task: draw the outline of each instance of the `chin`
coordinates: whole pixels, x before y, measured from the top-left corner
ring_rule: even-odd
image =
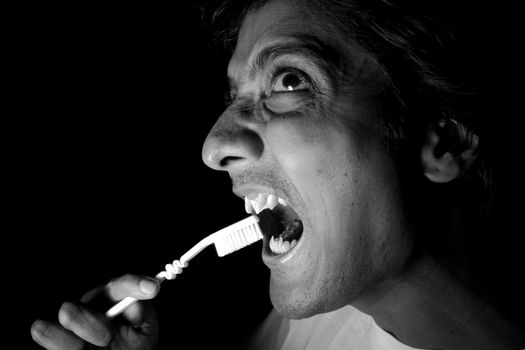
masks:
[[[271,302],[276,311],[282,316],[288,319],[302,319],[310,317],[320,313],[324,313],[335,310],[337,307],[319,297],[319,294],[314,291],[309,290],[293,291],[287,291],[279,290],[270,283],[270,296]]]
[[[332,276],[332,279],[328,278],[323,279],[317,283],[309,283],[302,286],[283,285],[270,277],[270,297],[272,304],[277,312],[282,316],[288,319],[301,319],[308,318],[315,315],[333,311],[350,304],[357,299],[359,290],[355,283],[351,283],[342,276]],[[345,283],[341,283],[344,279]]]
[[[319,313],[319,312],[307,307],[293,303],[282,302],[282,300],[274,301],[272,297],[272,304],[277,312],[279,314],[284,317],[288,319],[301,319],[308,318],[315,315]]]

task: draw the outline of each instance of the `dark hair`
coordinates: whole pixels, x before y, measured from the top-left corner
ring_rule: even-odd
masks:
[[[380,100],[386,127],[385,132],[388,145],[395,155],[405,159],[419,157],[418,151],[430,126],[441,134],[448,142],[446,149],[457,155],[471,145],[473,135],[480,136],[476,160],[465,177],[474,194],[479,196],[480,214],[488,215],[492,188],[492,178],[488,152],[479,105],[480,96],[478,92],[474,74],[469,74],[469,59],[462,50],[469,38],[462,37],[457,25],[464,19],[456,4],[452,12],[446,6],[437,7],[435,2],[422,0],[304,0],[310,9],[327,18],[326,23],[334,33],[338,33],[351,43],[355,43],[365,50],[371,59],[375,61],[385,75],[385,87]],[[215,29],[214,41],[221,49],[231,53],[235,45],[236,35],[244,17],[248,12],[264,5],[270,0],[227,0],[221,2],[211,16]]]

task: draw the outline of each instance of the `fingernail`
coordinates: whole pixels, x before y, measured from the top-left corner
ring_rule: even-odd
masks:
[[[140,289],[143,293],[148,295],[153,293],[156,289],[157,288],[157,284],[156,281],[151,280],[147,279],[144,279],[140,281],[139,286]]]

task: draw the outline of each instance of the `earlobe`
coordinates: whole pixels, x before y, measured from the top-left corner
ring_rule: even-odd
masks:
[[[468,169],[475,159],[478,142],[478,137],[470,133],[467,139],[465,132],[454,131],[445,136],[432,127],[428,132],[426,141],[421,150],[421,157],[423,172],[426,177],[431,181],[437,183],[447,183],[459,177]],[[438,126],[444,129],[444,121]],[[463,126],[458,124],[453,127],[458,128]],[[458,149],[457,144],[463,145]],[[455,138],[455,142],[451,141]]]

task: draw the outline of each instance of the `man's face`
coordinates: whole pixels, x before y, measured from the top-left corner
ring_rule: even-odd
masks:
[[[337,40],[336,35],[311,11],[301,11],[299,1],[276,0],[247,15],[240,30],[238,43],[228,68],[234,99],[212,129],[203,147],[203,160],[212,168],[229,172],[233,183],[233,191],[242,198],[248,197],[247,208],[279,204],[272,212],[283,225],[263,225],[265,232],[263,259],[271,271],[270,292],[272,303],[281,314],[291,318],[301,318],[335,309],[363,298],[368,292],[389,281],[398,271],[410,252],[411,244],[406,227],[395,166],[384,145],[381,119],[376,113],[375,100],[380,76],[374,64],[358,49]],[[270,235],[278,236],[288,223],[297,223],[299,218],[303,229],[290,229],[282,243],[276,242],[270,247]],[[286,246],[286,239],[294,247]]]

